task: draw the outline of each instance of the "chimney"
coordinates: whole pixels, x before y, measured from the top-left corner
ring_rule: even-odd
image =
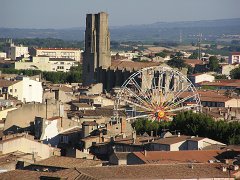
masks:
[[[234,165],[233,168],[234,172],[235,171],[239,169],[239,166],[238,165]]]
[[[147,154],[147,151],[145,149],[144,151],[144,155],[146,158]]]
[[[153,131],[151,131],[151,137],[153,137]]]
[[[121,133],[125,133],[126,131],[126,129],[127,123],[125,118],[120,118],[121,126]]]
[[[222,171],[225,172],[227,171],[227,167],[226,166],[222,166]]]
[[[132,132],[132,138],[135,139],[136,139],[136,131],[134,129]]]
[[[104,133],[100,132],[99,137],[99,143],[102,143],[102,138],[103,134]]]
[[[177,137],[180,137],[180,133],[179,131]]]

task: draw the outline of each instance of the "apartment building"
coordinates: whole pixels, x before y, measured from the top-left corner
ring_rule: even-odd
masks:
[[[240,62],[240,52],[234,52],[230,54],[229,58],[229,62],[227,63],[232,64],[236,63],[239,64]]]
[[[18,62],[15,62],[15,69],[29,69],[45,71],[51,71],[55,72],[59,71],[64,72],[68,72],[72,66],[77,66],[78,64],[76,61],[76,60],[68,58],[51,58],[47,56],[41,55],[42,56],[33,57],[25,59],[25,58]]]
[[[81,58],[81,50],[77,48],[36,48],[33,50],[33,54],[36,56],[40,56],[42,55],[47,56],[51,58],[63,58],[72,59],[76,61],[80,62]]]
[[[28,56],[29,52],[28,49],[29,48],[22,45],[20,45],[18,46],[13,43],[12,42],[9,46],[9,47],[6,48],[7,58],[10,58],[12,60],[17,60],[17,58],[19,58],[23,56],[25,57]]]

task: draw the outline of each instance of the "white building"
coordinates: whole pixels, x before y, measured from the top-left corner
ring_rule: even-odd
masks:
[[[215,79],[216,78],[212,75],[205,73],[200,73],[198,74],[193,74],[189,76],[189,78],[194,85],[198,83],[206,81],[209,82],[213,82]]]
[[[42,83],[34,80],[32,80],[28,77],[23,77],[21,81],[15,81],[15,83],[8,87],[8,94],[11,95],[21,101],[26,103],[31,102],[37,102],[42,103],[43,92]]]
[[[230,54],[229,59],[229,64],[234,64],[235,63],[239,64],[240,62],[240,52],[234,52]]]
[[[239,64],[223,64],[222,66],[221,64],[220,72],[221,70],[221,74],[229,76],[227,75],[230,75],[231,70],[232,70],[239,67]]]
[[[24,57],[28,56],[29,52],[28,51],[28,47],[23,46],[21,45],[17,46],[12,43],[11,43],[9,47],[7,49],[7,57],[11,59],[11,60],[15,60],[19,57],[24,56]]]
[[[34,51],[35,56],[46,55],[44,56],[49,56],[51,58],[67,58],[74,59],[76,61],[80,62],[81,58],[81,50],[76,48],[35,48]]]
[[[77,66],[78,64],[75,60],[67,58],[50,58],[46,56],[40,56],[36,57],[33,57],[29,59],[22,59],[21,61],[17,62],[15,62],[15,69],[31,69],[45,71],[52,71],[56,72],[59,71],[64,72],[68,72],[72,66]]]
[[[8,55],[4,52],[0,52],[0,58],[1,58],[5,59],[7,56]]]
[[[50,146],[34,140],[34,136],[33,136],[26,134],[13,134],[11,135],[3,136],[2,140],[0,142],[0,150],[2,154],[6,154],[11,153],[18,151],[25,153],[29,153],[34,155],[37,160],[45,159],[55,155],[60,155],[60,149],[56,148]]]

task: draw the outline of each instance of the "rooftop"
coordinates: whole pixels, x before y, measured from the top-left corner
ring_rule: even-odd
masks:
[[[85,167],[96,166],[100,166],[102,165],[102,161],[98,160],[94,160],[84,159],[75,158],[59,156],[52,156],[52,157],[45,159],[34,164],[37,164],[35,165],[48,166],[60,167],[67,168],[78,168]]]
[[[163,164],[190,163],[188,162],[197,163],[208,163],[209,160],[216,160],[219,156],[221,153],[226,152],[222,150],[188,150],[186,151],[147,151],[145,156],[144,153],[145,152],[134,152],[133,154],[143,161],[147,164]]]
[[[34,48],[37,50],[81,50],[78,48]]]
[[[19,170],[9,171],[4,173],[0,173],[0,179],[5,180],[13,179],[18,180],[28,180],[39,179],[43,177],[53,177],[56,179],[66,179],[70,180],[81,179],[95,180],[97,178],[91,178],[93,177],[84,174],[80,172],[75,169],[64,169],[64,170],[53,172],[44,172],[25,170]]]
[[[143,165],[121,166],[98,167],[95,167],[78,169],[79,171],[96,178],[101,179],[160,179],[180,179],[203,178],[224,178],[222,177],[228,178],[228,172],[223,172],[221,169],[221,164],[186,164],[182,164],[160,165]]]
[[[234,98],[230,97],[225,96],[225,95],[222,91],[206,90],[199,90],[197,91],[201,100],[201,101],[212,102],[226,102],[233,99]],[[179,97],[182,98],[187,97],[191,95],[193,95],[193,93],[191,92],[182,92]]]
[[[18,82],[20,81],[12,81],[1,79],[0,80],[0,87],[8,87]]]
[[[152,62],[141,62],[125,61],[112,61],[112,63],[110,67],[110,69],[115,70],[117,69],[122,70],[126,69],[127,70],[139,70],[143,68],[148,67],[157,66],[161,64],[162,63]]]

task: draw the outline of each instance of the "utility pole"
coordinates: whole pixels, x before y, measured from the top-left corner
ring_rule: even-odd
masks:
[[[202,33],[199,33],[198,42],[198,59],[201,60],[201,41]]]

